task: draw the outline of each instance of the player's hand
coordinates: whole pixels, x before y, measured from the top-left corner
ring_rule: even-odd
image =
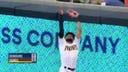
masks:
[[[67,12],[69,15],[70,16],[74,18],[78,18],[79,14],[78,12],[72,9],[68,9]]]
[[[64,14],[64,10],[63,7],[60,7],[59,10],[59,14],[62,15]]]

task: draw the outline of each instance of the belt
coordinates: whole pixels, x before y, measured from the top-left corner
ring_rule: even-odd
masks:
[[[64,66],[64,68],[72,71],[75,71],[75,68],[71,68],[66,66]]]

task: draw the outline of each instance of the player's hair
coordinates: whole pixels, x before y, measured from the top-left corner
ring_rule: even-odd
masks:
[[[73,39],[75,39],[75,37],[74,33],[70,32],[67,32],[65,36],[66,37],[68,35],[72,35]]]

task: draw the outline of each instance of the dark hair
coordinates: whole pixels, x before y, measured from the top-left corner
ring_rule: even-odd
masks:
[[[65,37],[68,35],[72,35],[73,39],[75,39],[75,35],[71,32],[67,32],[69,33],[66,33]]]

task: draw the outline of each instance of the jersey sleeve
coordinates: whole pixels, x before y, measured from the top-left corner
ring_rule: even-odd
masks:
[[[79,40],[76,36],[74,41],[78,46],[80,42],[80,38]]]
[[[61,38],[59,36],[58,40],[59,38],[58,42],[59,40],[59,45],[63,45],[65,42],[64,36],[63,38]]]

